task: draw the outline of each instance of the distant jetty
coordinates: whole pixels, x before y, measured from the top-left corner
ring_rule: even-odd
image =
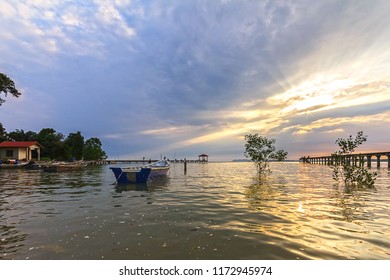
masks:
[[[251,160],[247,159],[236,159],[232,160],[232,162],[251,162]]]
[[[146,160],[140,159],[122,159],[114,160],[116,159],[110,160],[112,159],[107,159],[102,161],[103,163],[101,164],[130,164],[134,163],[135,164],[140,164],[151,163],[159,161],[160,160],[150,159]],[[174,160],[168,159],[169,162],[174,163],[207,163],[208,161],[201,160],[197,159],[172,159]]]
[[[305,156],[300,158],[299,161],[304,163],[317,164],[325,164],[329,165],[334,164],[341,156],[341,161],[352,165],[356,165],[362,162],[367,162],[367,167],[371,168],[372,164],[372,157],[376,157],[376,165],[378,169],[380,166],[382,156],[387,157],[388,167],[390,167],[390,151],[386,152],[376,152],[364,153],[354,154],[335,156],[329,155],[331,156]]]

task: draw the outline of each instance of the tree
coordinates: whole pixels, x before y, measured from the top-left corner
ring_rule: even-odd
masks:
[[[354,139],[351,134],[348,139],[338,138],[335,143],[339,146],[339,150],[333,153],[332,154],[333,159],[330,165],[333,170],[333,179],[336,181],[342,181],[345,186],[360,186],[373,187],[376,179],[376,172],[369,172],[364,166],[364,157],[357,157],[358,161],[356,163],[356,156],[351,155],[357,148],[359,146],[367,140],[367,135],[363,135],[363,131],[359,131]]]
[[[245,136],[246,143],[245,146],[245,153],[244,153],[246,157],[251,159],[255,164],[258,173],[260,174],[269,171],[269,161],[272,160],[282,161],[286,159],[288,153],[284,150],[280,150],[276,151],[275,144],[276,140],[271,138],[270,140],[265,137],[261,136],[257,134],[249,134]]]
[[[47,157],[51,159],[66,159],[70,156],[65,154],[64,153],[65,149],[61,143],[64,137],[62,133],[58,133],[52,128],[44,128],[39,132],[37,136],[37,140],[44,148],[43,153],[40,155],[43,157]]]
[[[70,133],[66,139],[65,138],[65,143],[69,148],[71,156],[77,160],[81,160],[83,158],[84,138],[81,134],[80,130],[76,133]]]
[[[1,122],[0,124],[0,142],[7,141],[8,139],[8,137],[5,129],[2,124]]]
[[[6,98],[8,94],[10,94],[15,97],[19,97],[21,94],[15,87],[15,85],[13,81],[6,75],[2,73],[0,73],[0,94],[3,92]],[[5,101],[5,99],[1,98],[1,95],[0,97],[0,107]]]
[[[98,160],[107,158],[106,154],[102,149],[102,142],[97,138],[92,138],[84,142],[84,138],[79,130],[75,133],[70,133],[66,139],[62,133],[58,133],[52,128],[44,128],[38,133],[31,131],[26,132],[22,129],[17,129],[13,132],[7,133],[1,122],[0,124],[0,142],[7,141],[38,141],[44,148],[41,154],[41,158],[46,158],[54,160],[68,160],[72,158],[79,160],[83,159],[83,157],[88,160]]]
[[[102,150],[102,145],[101,141],[97,138],[91,138],[87,140],[86,141],[84,147],[84,159],[87,160],[99,160],[107,158],[107,157],[106,153]]]
[[[31,131],[26,132],[25,133],[23,129],[19,130],[20,129],[16,129],[15,131],[8,133],[8,136],[11,140],[16,141],[36,141],[37,139],[37,135],[36,133]]]

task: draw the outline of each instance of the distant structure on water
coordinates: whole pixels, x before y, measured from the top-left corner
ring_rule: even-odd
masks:
[[[207,163],[208,161],[208,157],[210,157],[206,154],[201,154],[199,155],[198,156],[198,161],[201,163]]]

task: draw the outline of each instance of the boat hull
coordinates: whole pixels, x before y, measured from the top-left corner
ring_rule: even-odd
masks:
[[[170,166],[168,165],[166,166],[157,166],[159,167],[154,166],[137,168],[138,167],[128,168],[114,167],[110,167],[114,174],[116,179],[116,183],[122,184],[133,183],[146,183],[149,181],[157,179],[163,176],[166,176],[169,170]]]
[[[148,178],[148,180],[154,180],[167,175],[168,171],[169,171],[169,167],[164,167],[166,168],[160,168],[156,169],[152,168]]]
[[[80,163],[72,164],[65,163],[61,164],[54,164],[44,165],[40,167],[46,172],[61,172],[68,171],[79,170],[87,166],[88,165],[84,163]]]
[[[0,169],[16,169],[29,167],[31,165],[28,163],[19,163],[17,164],[0,164]]]
[[[138,171],[136,171],[120,168],[122,167],[110,167],[114,174],[116,179],[116,183],[122,184],[133,183],[146,183],[148,179],[151,169],[149,168],[144,168]]]

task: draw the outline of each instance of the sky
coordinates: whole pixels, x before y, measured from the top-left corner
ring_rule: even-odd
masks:
[[[254,133],[276,140],[276,147],[288,151],[288,159],[297,159],[302,156],[327,155],[337,150],[336,138],[345,138],[361,130],[369,137],[358,151],[390,151],[390,0],[317,0],[276,1],[246,0],[159,0],[153,1],[119,0],[70,1],[54,0],[0,0],[0,72],[7,74],[23,94],[20,98],[7,97],[0,109],[0,121],[9,133],[17,129],[39,132],[43,128],[52,128],[64,134],[80,131],[85,138],[97,137],[103,142],[103,148],[111,159],[158,158],[162,155],[172,159],[194,159],[201,153],[208,153],[210,161],[239,159],[244,158],[245,134]]]

